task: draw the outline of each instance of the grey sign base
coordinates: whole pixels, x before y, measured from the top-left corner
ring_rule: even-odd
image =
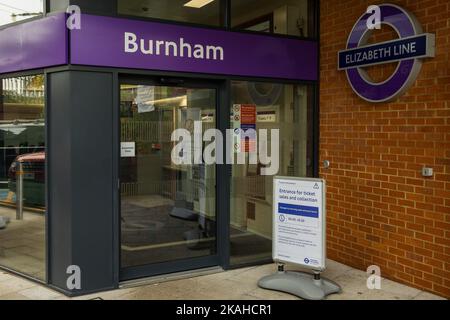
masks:
[[[337,284],[327,279],[321,278],[315,279],[315,275],[301,272],[287,272],[281,271],[269,276],[264,277],[258,282],[258,286],[265,289],[284,292],[294,295],[307,300],[321,300],[330,294],[341,293],[341,287]]]

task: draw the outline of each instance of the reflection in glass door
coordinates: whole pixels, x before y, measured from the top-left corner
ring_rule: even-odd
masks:
[[[201,123],[202,131],[216,127],[216,111],[217,91],[213,88],[205,88],[151,85],[131,82],[120,84],[120,123],[121,136],[120,153],[121,211],[121,270],[158,264],[169,265],[186,261],[183,269],[189,269],[193,261],[200,261],[202,258],[216,256],[216,172],[215,165],[197,164],[188,164],[176,165],[172,158],[172,149],[180,142],[170,140],[175,129],[185,129],[194,141],[194,123]],[[164,273],[166,270],[160,270],[152,273]],[[181,150],[193,154],[194,150]]]

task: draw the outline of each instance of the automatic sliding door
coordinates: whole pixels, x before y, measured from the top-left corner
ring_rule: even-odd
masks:
[[[186,157],[194,154],[199,145],[194,143],[194,127],[201,125],[202,134],[207,129],[216,127],[216,112],[217,90],[213,88],[178,87],[140,84],[123,84],[120,88],[121,97],[120,110],[121,144],[120,172],[121,190],[121,269],[157,264],[187,261],[216,255],[216,165],[207,165],[201,161],[196,164],[180,164],[174,157]],[[176,152],[172,152],[179,142],[171,140],[172,133],[178,129],[188,134],[192,141],[189,151],[187,147]]]

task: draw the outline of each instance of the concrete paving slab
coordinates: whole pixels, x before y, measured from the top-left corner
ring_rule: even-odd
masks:
[[[44,287],[42,286],[35,286],[18,292],[18,294],[22,295],[32,300],[53,300],[63,296],[62,295],[62,294]]]
[[[426,292],[421,291],[416,297],[415,296],[413,300],[447,300],[444,298],[439,296]]]
[[[129,287],[75,298],[77,300],[86,300],[98,298],[106,300],[156,300],[160,299],[183,300],[214,300],[218,299],[225,300],[235,299],[240,300],[299,300],[299,298],[285,293],[261,289],[257,286],[257,282],[260,278],[273,273],[277,270],[276,264],[265,265],[245,268],[194,277],[156,283],[133,287]],[[324,276],[335,281],[343,287],[343,293],[329,296],[329,300],[440,300],[444,298],[382,278],[382,290],[369,290],[366,285],[367,279],[367,273],[330,260]],[[42,286],[7,273],[0,270],[0,300],[9,299],[49,299],[64,300],[71,299]],[[292,266],[287,266],[287,270],[301,270]]]
[[[31,300],[31,299],[18,293],[10,293],[12,294],[0,295],[0,301],[5,300],[12,300],[16,301],[21,300]]]
[[[7,280],[0,283],[0,296],[14,293],[18,293],[22,290],[30,288],[34,286],[36,286],[37,285],[31,282],[17,277],[13,277],[12,279]]]

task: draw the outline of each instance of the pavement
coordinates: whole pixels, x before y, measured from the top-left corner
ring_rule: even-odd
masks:
[[[156,300],[160,299],[177,300],[291,300],[297,300],[297,297],[279,292],[265,290],[257,287],[257,281],[262,277],[276,272],[276,264],[269,264],[191,277],[162,282],[150,283],[141,282],[138,286],[129,286],[116,290],[73,298],[77,300],[90,300],[94,299],[113,300]],[[369,290],[366,285],[367,273],[330,260],[327,264],[327,269],[323,276],[338,283],[343,289],[341,294],[331,295],[326,299],[333,300],[446,300],[438,296],[382,278],[380,290]],[[35,283],[0,270],[0,300],[67,300],[71,299],[57,292]],[[294,269],[288,266],[288,270]]]

